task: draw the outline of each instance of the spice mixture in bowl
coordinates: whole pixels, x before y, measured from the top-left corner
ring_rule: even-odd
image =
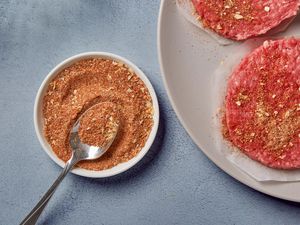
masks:
[[[157,99],[154,90],[146,77],[138,68],[128,61],[120,57],[107,53],[84,53],[68,59],[59,65],[47,76],[38,93],[35,106],[35,127],[41,144],[52,159],[61,166],[70,158],[72,149],[69,144],[69,131],[78,118],[83,115],[80,122],[79,136],[86,144],[99,146],[103,143],[118,129],[116,138],[109,150],[99,159],[92,161],[81,161],[73,172],[80,175],[92,177],[105,177],[115,175],[128,169],[138,162],[146,153],[153,142],[157,129],[159,116]]]
[[[115,104],[109,102],[100,103],[95,105],[88,110],[80,119],[80,125],[78,131],[79,138],[82,142],[91,146],[107,146],[111,141],[118,129],[120,123],[117,108]]]

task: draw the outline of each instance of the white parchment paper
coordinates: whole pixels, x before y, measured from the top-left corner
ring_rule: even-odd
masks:
[[[235,46],[231,51],[233,55],[228,58],[221,61],[214,75],[212,86],[212,93],[213,99],[211,99],[212,103],[212,112],[216,112],[213,120],[214,122],[214,133],[216,149],[222,154],[223,154],[225,158],[231,162],[237,167],[258,181],[279,181],[283,182],[292,181],[300,181],[300,169],[296,170],[283,170],[273,169],[265,166],[249,158],[244,154],[237,149],[230,145],[223,137],[221,133],[221,113],[218,113],[223,106],[226,92],[227,81],[233,70],[240,62],[243,57],[252,51],[257,47],[263,44],[266,38],[259,38],[244,42],[243,44]]]
[[[192,4],[191,0],[176,0],[176,4],[180,13],[184,16],[184,18],[199,28],[206,32],[212,37],[221,45],[229,45],[235,43],[232,40],[224,38],[220,36],[216,33],[210,30],[211,29],[204,28],[202,23],[196,18],[198,17],[195,11],[194,5]]]

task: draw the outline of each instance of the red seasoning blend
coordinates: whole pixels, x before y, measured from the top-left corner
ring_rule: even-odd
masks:
[[[82,142],[91,146],[103,147],[104,148],[109,145],[116,135],[118,131],[119,123],[118,109],[114,103],[106,102],[100,103],[95,105],[87,110],[80,119],[80,125],[78,130],[78,134],[81,141]]]
[[[71,148],[69,142],[69,133],[71,128],[78,118],[86,111],[90,109],[82,118],[79,133],[82,139],[89,144],[100,144],[111,135],[112,130],[107,133],[102,131],[107,130],[114,129],[117,122],[118,130],[117,136],[109,150],[99,159],[92,161],[83,161],[78,164],[79,167],[91,170],[102,170],[110,168],[120,163],[128,161],[138,154],[145,144],[151,131],[153,124],[153,106],[151,97],[147,88],[141,79],[129,68],[123,64],[112,60],[96,58],[91,58],[76,62],[59,73],[50,83],[43,101],[44,129],[44,133],[55,154],[65,162],[71,157]],[[104,117],[109,114],[108,118]],[[100,127],[103,126],[104,130]]]

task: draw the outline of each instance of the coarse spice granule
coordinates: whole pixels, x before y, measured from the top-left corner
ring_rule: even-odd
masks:
[[[118,115],[119,126],[117,136],[109,150],[99,159],[91,161],[83,161],[77,164],[79,167],[91,170],[102,170],[110,168],[120,163],[128,161],[138,154],[145,144],[151,131],[153,124],[153,106],[151,97],[147,88],[143,82],[132,70],[122,63],[107,59],[93,58],[78,61],[60,72],[56,76],[50,83],[43,100],[44,132],[46,138],[52,149],[57,156],[65,162],[71,157],[71,148],[69,142],[69,133],[71,128],[78,118],[86,111],[93,106],[99,103],[113,105],[112,113],[116,112]],[[95,118],[98,117],[95,111]]]

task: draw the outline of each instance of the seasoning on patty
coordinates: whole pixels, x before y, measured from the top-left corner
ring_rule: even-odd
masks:
[[[227,127],[223,130],[225,135],[234,145],[251,158],[267,166],[282,169],[291,169],[300,168],[300,40],[292,38],[273,41],[268,41],[245,57],[240,64],[234,71],[229,80],[225,102],[225,112],[224,125]]]
[[[300,0],[285,1],[271,0],[266,1],[260,0],[191,0],[194,6],[197,15],[200,22],[207,28],[226,38],[237,40],[244,40],[254,36],[257,36],[265,33],[281,24],[283,22],[297,15],[298,9],[299,11]]]

